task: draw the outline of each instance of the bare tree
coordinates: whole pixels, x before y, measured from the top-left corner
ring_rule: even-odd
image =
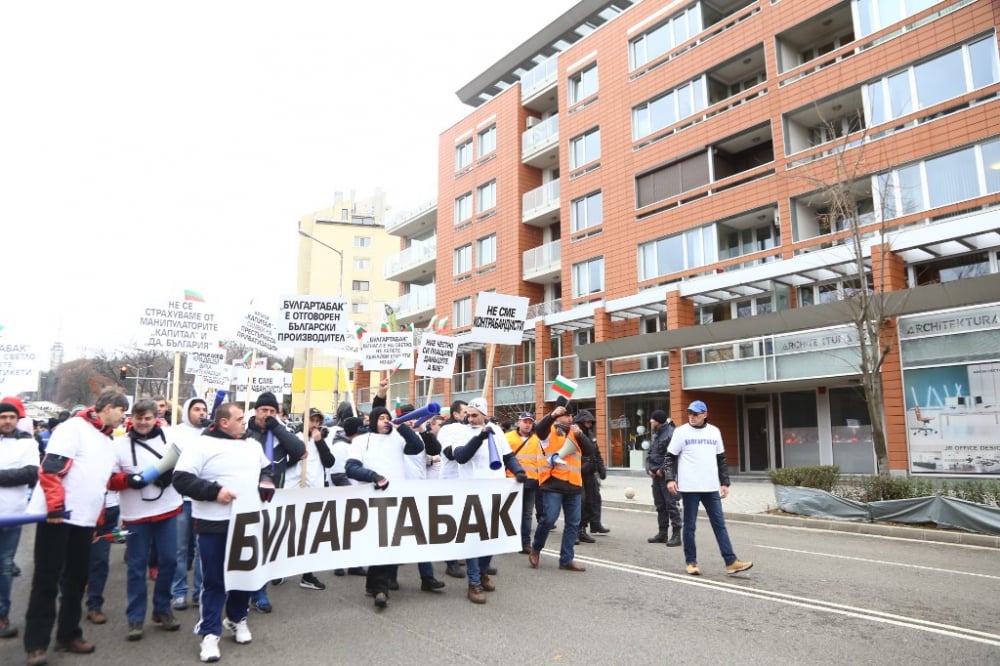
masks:
[[[78,359],[62,364],[57,371],[59,377],[56,392],[56,402],[68,408],[78,405],[88,405],[92,404],[97,395],[105,388],[118,386],[116,380],[100,371],[92,359]]]

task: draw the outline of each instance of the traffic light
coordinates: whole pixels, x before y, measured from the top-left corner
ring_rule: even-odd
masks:
[[[125,364],[120,367],[120,380],[124,380],[123,381],[127,379],[127,374],[128,368]]]

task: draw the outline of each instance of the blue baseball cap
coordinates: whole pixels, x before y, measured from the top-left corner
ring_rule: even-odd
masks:
[[[700,400],[697,400],[689,404],[687,411],[695,413],[706,413],[708,410],[706,403]]]
[[[523,412],[519,414],[518,419],[521,420],[530,420],[534,421],[534,415],[531,413],[527,412]]]

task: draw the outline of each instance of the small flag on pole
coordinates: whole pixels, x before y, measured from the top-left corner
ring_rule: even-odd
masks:
[[[568,399],[570,399],[577,388],[577,384],[576,383],[560,374],[555,379],[552,386],[552,390],[556,393]]]
[[[186,289],[184,292],[184,301],[190,301],[204,303],[205,301],[204,297],[199,293],[195,291]]]
[[[437,314],[433,315],[428,324],[426,328],[429,330],[433,331],[435,328],[436,323],[438,319],[438,318]]]
[[[361,340],[363,336],[368,331],[362,326],[358,326],[357,330],[356,328],[356,333],[358,340]]]
[[[383,321],[380,326],[380,332],[389,332],[389,327],[388,322]]]
[[[440,332],[446,329],[448,324],[448,317],[446,316],[439,321],[437,325],[436,332]]]
[[[252,349],[243,356],[242,360],[244,364],[248,364],[251,362],[254,353]]]

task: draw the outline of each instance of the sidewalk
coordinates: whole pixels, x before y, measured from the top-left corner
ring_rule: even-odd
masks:
[[[730,494],[723,502],[723,510],[727,521],[756,523],[912,539],[916,540],[981,546],[1000,549],[1000,536],[970,533],[954,530],[921,528],[890,524],[841,521],[786,514],[775,514],[768,511],[778,508],[773,485],[767,476],[731,474]],[[601,482],[602,503],[606,506],[619,508],[655,511],[652,498],[651,481],[641,470],[609,470],[607,479]],[[634,492],[634,499],[626,499],[626,491],[630,487]]]

